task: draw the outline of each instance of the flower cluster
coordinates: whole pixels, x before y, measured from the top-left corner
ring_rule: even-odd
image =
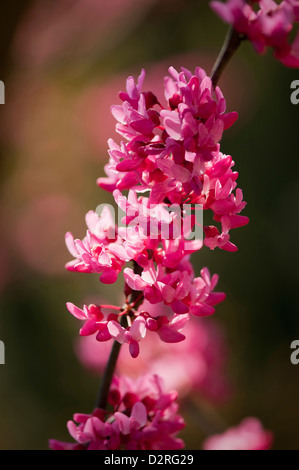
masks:
[[[100,215],[90,210],[86,216],[87,232],[83,240],[76,239],[68,232],[66,236],[66,244],[74,259],[65,266],[71,271],[99,273],[102,283],[114,283],[122,271],[125,282],[126,303],[120,313],[104,315],[100,306],[85,306],[82,310],[69,303],[68,310],[78,318],[87,321],[81,331],[82,336],[97,332],[97,341],[105,341],[112,338],[121,343],[128,343],[132,357],[139,355],[139,343],[145,336],[147,330],[156,331],[163,342],[181,342],[186,337],[180,332],[191,315],[206,316],[214,313],[214,306],[226,298],[223,293],[214,291],[218,280],[218,275],[211,276],[207,268],[201,270],[200,276],[196,276],[189,260],[191,254],[205,246],[213,250],[217,247],[229,251],[234,251],[238,248],[230,241],[230,230],[247,224],[248,218],[239,214],[246,204],[236,182],[239,173],[232,170],[234,163],[231,157],[220,152],[220,142],[224,130],[230,127],[238,117],[236,113],[226,113],[226,103],[219,87],[213,88],[211,80],[202,69],[197,68],[193,74],[184,68],[180,73],[170,67],[170,76],[165,78],[165,96],[167,105],[164,109],[153,92],[143,92],[144,70],[136,83],[132,77],[128,77],[126,91],[119,94],[123,104],[112,107],[112,112],[117,121],[116,130],[125,139],[119,144],[109,140],[110,159],[106,169],[107,177],[98,179],[99,186],[113,193],[116,204],[123,211],[122,226],[115,223],[106,206]],[[171,306],[171,313],[154,316],[141,307],[144,300],[152,304]],[[212,212],[215,224],[207,226],[201,224],[197,217],[207,210]],[[190,234],[199,227],[204,236],[190,239]],[[121,317],[127,318],[127,325],[121,324]],[[133,269],[124,265],[133,261]],[[127,197],[123,193],[124,189],[129,191]]]
[[[216,305],[225,300],[225,294],[216,290],[218,274],[211,275],[205,266],[196,274],[190,261],[191,255],[204,247],[235,252],[237,248],[230,238],[232,229],[246,225],[249,219],[241,213],[246,205],[241,188],[237,187],[238,174],[232,157],[219,150],[224,131],[231,127],[238,117],[236,112],[226,112],[226,102],[220,89],[204,70],[198,67],[193,73],[183,67],[180,72],[171,67],[164,81],[164,101],[142,87],[146,75],[143,69],[136,83],[133,77],[127,78],[126,91],[119,94],[122,103],[111,107],[121,141],[109,140],[109,161],[105,167],[106,176],[97,179],[98,186],[112,194],[116,206],[122,215],[116,222],[107,204],[100,211],[89,211],[86,216],[87,231],[82,241],[68,232],[65,237],[66,245],[73,258],[66,266],[69,271],[98,274],[102,283],[111,285],[123,276],[125,299],[123,305],[89,304],[80,308],[71,302],[66,303],[68,311],[82,323],[80,337],[89,337],[97,346],[115,341],[108,362],[102,345],[100,366],[107,362],[96,407],[91,414],[76,413],[66,425],[74,443],[49,440],[50,449],[58,450],[175,450],[184,448],[184,442],[176,436],[185,425],[183,418],[178,414],[177,394],[173,387],[192,397],[191,392],[216,400],[226,398],[230,391],[230,385],[223,376],[226,348],[217,330],[199,324],[199,318],[213,315]],[[278,4],[272,0],[228,0],[227,3],[211,1],[212,9],[235,29],[234,37],[241,34],[250,39],[259,54],[271,45],[278,59],[289,67],[299,67],[299,33],[291,45],[287,42],[294,23],[299,21],[299,0],[283,0]],[[202,446],[206,450],[253,450],[270,449],[273,435],[255,418],[247,418],[240,425],[221,434],[209,437]],[[128,371],[127,362],[121,357],[124,352],[134,358],[131,377],[113,374]],[[99,365],[92,349],[91,358],[81,350],[79,355],[84,363]],[[166,392],[161,378],[156,373],[158,369],[172,391]],[[205,224],[203,218],[208,211],[212,224]],[[119,344],[126,344],[129,348],[122,349],[118,365]],[[148,374],[135,377],[141,370]],[[139,349],[142,341],[145,349]]]
[[[290,45],[290,37],[294,23],[299,22],[299,0],[284,0],[278,3],[273,0],[263,0],[247,2],[244,0],[228,0],[226,4],[220,1],[211,1],[211,8],[227,23],[231,24],[237,32],[244,34],[252,43],[255,49],[259,53],[263,53],[267,47],[273,47],[275,57],[286,66],[295,68],[299,68],[299,31]]]
[[[164,83],[165,87],[166,108],[163,107],[153,93],[141,91],[145,75],[143,70],[136,85],[130,76],[127,81],[127,93],[119,93],[124,104],[111,107],[113,114],[117,121],[116,130],[125,139],[120,145],[109,139],[110,159],[105,168],[107,177],[97,179],[99,186],[109,191],[131,189],[142,192],[150,189],[149,204],[157,204],[167,200],[172,203],[181,205],[187,202],[204,204],[204,209],[211,209],[218,217],[224,215],[232,216],[240,212],[243,208],[233,204],[232,192],[236,186],[237,173],[230,171],[234,163],[230,156],[223,155],[220,151],[220,142],[224,130],[229,128],[237,118],[237,112],[225,113],[226,103],[219,86],[213,90],[212,81],[200,67],[196,69],[194,75],[184,68],[180,73],[171,67]],[[229,207],[218,209],[212,206],[217,201],[230,201]]]
[[[126,268],[124,274],[127,284],[134,291],[140,291],[140,297],[144,297],[150,304],[155,305],[155,309],[147,308],[143,303],[136,311],[131,304],[125,304],[122,314],[110,313],[106,315],[102,312],[105,308],[100,305],[84,305],[82,310],[68,301],[67,306],[69,312],[75,317],[85,322],[80,331],[80,335],[85,336],[96,334],[96,339],[101,342],[112,339],[121,343],[127,343],[132,357],[137,357],[139,353],[139,342],[145,338],[147,331],[155,331],[163,342],[174,343],[184,340],[185,336],[180,332],[189,320],[189,313],[198,316],[204,316],[211,315],[215,310],[213,306],[225,299],[225,294],[220,292],[213,292],[218,280],[217,274],[211,277],[207,268],[202,269],[201,276],[195,278],[190,283],[190,275],[188,271],[184,270],[157,275],[151,264],[152,269],[144,270],[140,277],[129,268]],[[119,318],[130,312],[130,324],[125,327],[118,322]],[[166,305],[172,307],[169,309],[162,308]]]
[[[56,450],[170,450],[180,449],[184,447],[183,441],[175,436],[179,431],[184,428],[185,424],[181,416],[177,414],[178,407],[176,403],[177,392],[164,392],[162,379],[156,375],[152,376],[147,375],[140,377],[136,382],[124,377],[114,377],[110,390],[109,401],[114,410],[110,412],[100,409],[94,410],[92,414],[74,414],[74,421],[67,422],[67,427],[70,434],[76,442],[72,443],[50,440],[50,448]]]
[[[233,396],[233,387],[228,374],[227,366],[229,350],[224,331],[214,319],[200,321],[192,316],[184,329],[185,340],[178,343],[167,343],[160,341],[158,336],[153,332],[147,330],[146,336],[143,340],[139,356],[131,361],[127,348],[121,348],[116,368],[116,373],[134,378],[145,373],[156,373],[162,377],[167,389],[174,389],[178,391],[181,399],[191,394],[202,397],[212,403],[223,403]],[[94,336],[80,336],[75,343],[75,351],[79,360],[88,370],[97,375],[102,375],[108,360],[111,349],[110,342],[96,342]],[[145,301],[143,307],[154,316],[157,306]],[[166,313],[171,308],[158,306]]]
[[[264,429],[261,423],[257,418],[250,417],[243,420],[238,426],[229,428],[222,434],[212,436],[205,440],[203,446],[204,450],[270,450],[273,440],[273,436],[271,432]]]

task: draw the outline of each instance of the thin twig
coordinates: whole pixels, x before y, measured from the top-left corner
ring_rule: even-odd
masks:
[[[108,402],[109,391],[119,355],[121,347],[121,343],[114,341],[108,361],[104,373],[102,377],[100,386],[98,394],[95,405],[96,408],[106,409]],[[128,326],[127,317],[127,312],[129,314],[132,307],[136,310],[138,309],[139,305],[143,302],[144,298],[143,292],[133,290],[130,296],[130,302],[127,306],[129,310],[124,309],[124,311],[121,318],[120,325],[126,328]],[[142,271],[142,267],[140,266],[134,261],[134,273],[140,275]]]
[[[233,27],[230,27],[226,37],[223,44],[222,48],[214,65],[212,71],[210,75],[214,89],[217,85],[223,71],[226,66],[231,58],[238,48],[243,40],[245,39],[245,36],[235,31]]]
[[[108,362],[105,369],[102,379],[95,406],[97,408],[106,409],[108,401],[108,397],[111,383],[120,351],[121,347],[121,343],[114,341],[109,358]],[[125,316],[123,316],[121,322],[121,326],[125,326],[127,321]]]

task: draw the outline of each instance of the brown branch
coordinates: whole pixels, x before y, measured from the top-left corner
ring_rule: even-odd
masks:
[[[108,402],[109,391],[115,370],[121,347],[121,343],[114,341],[108,361],[101,382],[100,387],[96,401],[95,407],[97,408],[106,409]],[[144,299],[143,292],[141,291],[135,291],[133,290],[130,295],[130,300],[128,304],[124,306],[120,323],[123,327],[127,328],[127,316],[125,312],[127,308],[128,313],[129,315],[131,309],[130,304],[134,304],[134,310],[138,309],[139,305],[141,305]],[[134,265],[134,273],[141,275],[143,268],[133,261]]]
[[[217,86],[218,82],[223,71],[226,66],[232,57],[239,47],[241,43],[245,38],[245,36],[235,31],[233,27],[230,28],[225,39],[221,50],[211,72],[210,77],[212,81],[214,88]]]

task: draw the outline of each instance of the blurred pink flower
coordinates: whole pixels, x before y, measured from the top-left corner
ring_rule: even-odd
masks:
[[[222,434],[212,436],[205,440],[203,447],[204,450],[270,450],[273,440],[273,436],[271,432],[264,429],[261,423],[257,418],[250,417],[243,420],[238,426],[229,428]]]
[[[156,373],[162,377],[168,389],[174,388],[178,390],[181,397],[194,391],[215,402],[221,402],[227,400],[232,395],[232,387],[226,372],[227,359],[228,355],[226,340],[223,330],[215,321],[207,320],[203,321],[190,319],[188,324],[184,328],[185,340],[174,344],[161,342],[154,332],[148,331],[143,341],[139,356],[133,362],[129,356],[127,348],[122,347],[117,366],[118,373],[132,377],[136,377],[143,372]],[[76,354],[84,366],[96,373],[101,374],[104,369],[111,350],[111,344],[97,342],[94,336],[80,337],[75,346]],[[157,306],[145,302],[142,308],[147,309],[153,316]],[[165,312],[171,308],[165,306],[162,307]]]
[[[66,258],[65,246],[59,234],[64,231],[71,219],[68,214],[77,212],[74,202],[67,196],[59,194],[50,194],[30,203],[24,208],[22,213],[18,214],[14,222],[14,240],[24,260],[32,268],[40,272],[50,275],[64,274],[64,270],[61,264],[61,259]]]
[[[13,47],[15,59],[22,65],[41,68],[68,57],[68,59],[80,57],[86,59],[86,54],[92,55],[94,49],[98,54],[108,50],[120,41],[146,13],[155,0],[144,0],[140,2],[136,0],[111,0],[107,3],[103,0],[63,0],[35,1],[26,13],[14,39]]]

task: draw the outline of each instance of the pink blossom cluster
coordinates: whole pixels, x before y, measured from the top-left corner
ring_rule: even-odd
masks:
[[[127,342],[132,357],[137,357],[139,353],[139,342],[145,338],[147,331],[156,332],[163,342],[172,343],[183,341],[186,337],[180,332],[189,320],[189,313],[198,316],[204,316],[211,315],[215,310],[213,306],[225,299],[225,294],[220,292],[213,292],[218,280],[217,274],[211,277],[207,268],[202,269],[201,276],[195,278],[190,283],[190,275],[188,271],[184,270],[168,273],[164,273],[159,276],[155,272],[151,263],[152,270],[144,270],[140,277],[129,268],[125,269],[124,275],[128,286],[135,291],[140,291],[149,304],[155,305],[155,309],[148,308],[143,304],[136,310],[130,308],[130,321],[127,327],[122,326],[119,321],[121,315],[112,312],[105,315],[101,305],[84,305],[83,310],[68,301],[67,306],[69,312],[78,319],[84,321],[84,325],[80,330],[80,335],[85,336],[96,334],[96,339],[101,342],[111,340],[115,340],[122,344]],[[172,307],[166,310],[164,306]],[[189,269],[192,264],[188,263]]]
[[[218,1],[211,1],[211,8],[227,23],[231,24],[237,32],[244,34],[252,43],[255,49],[259,53],[263,53],[267,47],[273,47],[275,57],[286,66],[295,68],[299,68],[299,31],[291,42],[290,38],[294,23],[299,23],[299,0],[284,0],[280,2],[272,0],[247,1],[243,0],[229,0],[225,3]]]
[[[203,445],[203,450],[270,450],[273,440],[273,436],[271,432],[264,429],[262,423],[256,418],[250,417],[243,420],[238,426],[229,428],[222,434],[212,436],[206,439]]]
[[[110,412],[97,408],[90,414],[75,413],[73,420],[68,421],[67,426],[69,433],[76,442],[72,443],[63,442],[51,439],[49,443],[51,449],[58,450],[165,450],[180,449],[184,447],[183,441],[176,437],[177,433],[185,427],[184,419],[178,414],[177,395],[177,391],[165,392],[161,377],[146,375],[134,381],[124,377],[114,377],[110,389],[109,401],[114,410]]]
[[[248,224],[248,218],[239,214],[245,206],[241,189],[236,189],[238,173],[232,170],[234,163],[231,156],[221,153],[219,143],[224,129],[230,127],[237,118],[237,113],[225,113],[226,103],[218,86],[213,92],[212,82],[202,69],[197,68],[194,75],[184,69],[180,74],[170,67],[171,77],[165,78],[165,94],[168,104],[167,109],[154,109],[161,104],[151,92],[141,92],[144,76],[142,71],[136,86],[132,77],[127,80],[127,93],[119,93],[124,101],[122,105],[112,107],[112,111],[118,122],[115,129],[128,141],[122,141],[120,146],[110,139],[110,160],[106,167],[107,177],[98,179],[99,186],[113,193],[116,203],[126,213],[125,221],[132,225],[124,231],[118,230],[108,218],[106,211],[99,221],[96,214],[89,212],[86,218],[88,229],[85,240],[75,240],[69,232],[65,241],[75,260],[67,265],[67,269],[85,272],[102,272],[101,281],[109,284],[115,281],[125,262],[133,259],[143,267],[148,260],[147,250],[157,249],[157,238],[163,234],[163,227],[168,229],[169,238],[177,241],[189,234],[180,231],[175,234],[175,228],[187,225],[175,223],[175,219],[185,217],[184,204],[200,204],[204,210],[211,210],[219,228],[214,225],[204,227],[205,245],[213,249],[217,247],[230,251],[238,249],[230,241],[229,230]],[[201,248],[201,239],[193,243],[184,242],[184,251],[180,247],[181,260],[186,255]],[[164,258],[169,257],[169,252],[177,251],[177,246],[171,243],[164,247]],[[167,210],[173,203],[181,208],[181,213],[172,215]],[[149,227],[159,218],[158,233],[153,234]],[[189,225],[191,230],[197,221],[194,214]],[[127,199],[120,192],[124,190],[130,190]],[[142,195],[145,191],[150,191],[149,197]],[[106,232],[101,231],[102,226],[107,227]]]
[[[218,323],[213,318],[201,320],[192,316],[184,328],[185,340],[178,343],[165,343],[153,332],[147,329],[146,336],[143,340],[139,356],[133,360],[130,360],[130,355],[127,348],[121,348],[116,368],[117,373],[133,378],[145,373],[157,374],[162,377],[167,389],[174,389],[178,391],[181,398],[194,393],[213,403],[222,403],[231,398],[233,391],[232,383],[227,373],[228,347],[225,333]],[[108,360],[111,349],[110,343],[95,341],[94,335],[82,336],[75,342],[75,351],[80,361],[88,370],[97,375],[102,375]],[[162,308],[165,316],[171,307],[150,304],[147,300],[142,307],[153,315],[158,315],[154,311]]]
[[[231,126],[237,117],[237,113],[225,113],[226,103],[219,87],[213,88],[211,80],[202,69],[197,68],[194,75],[184,68],[180,73],[170,67],[170,76],[165,78],[165,97],[168,105],[164,110],[153,92],[141,92],[145,73],[141,73],[136,84],[132,77],[128,77],[126,91],[119,94],[123,104],[112,107],[112,112],[117,121],[116,130],[124,139],[119,145],[110,139],[110,160],[106,168],[107,177],[98,179],[99,186],[112,192],[116,203],[124,213],[123,222],[126,226],[117,226],[106,206],[100,215],[90,210],[86,216],[87,232],[83,240],[75,239],[70,233],[66,233],[66,244],[74,259],[65,266],[71,271],[99,273],[102,283],[114,283],[122,271],[124,276],[127,305],[117,316],[113,314],[103,315],[100,307],[84,307],[82,311],[72,304],[67,304],[71,313],[86,322],[81,331],[83,335],[97,333],[97,341],[105,341],[111,338],[121,343],[128,343],[133,358],[139,354],[139,343],[145,336],[147,330],[156,331],[163,342],[181,342],[186,337],[180,332],[191,315],[204,316],[214,314],[214,306],[225,299],[224,293],[214,291],[218,280],[218,275],[211,276],[207,268],[201,270],[200,276],[196,276],[189,260],[191,254],[205,246],[211,249],[219,248],[234,252],[237,248],[230,240],[230,229],[247,224],[248,218],[239,214],[245,206],[241,190],[236,188],[237,172],[232,170],[234,163],[231,157],[220,152],[220,142],[224,130]],[[203,226],[204,238],[189,239],[190,232],[199,224],[196,210],[211,210],[216,225]],[[171,314],[154,316],[138,306],[145,300],[153,304],[171,306]],[[126,315],[129,320],[126,328],[120,324],[121,315]],[[136,309],[129,300],[132,296],[139,299]],[[186,202],[194,208],[188,216],[185,206]],[[134,270],[125,264],[133,261]],[[126,197],[123,190],[129,190]]]
[[[120,145],[109,139],[110,159],[105,168],[107,177],[97,179],[99,186],[109,191],[134,189],[143,192],[150,189],[149,201],[151,205],[167,201],[181,205],[187,202],[203,204],[204,209],[211,209],[219,221],[223,215],[234,216],[244,208],[240,201],[236,202],[233,196],[238,174],[230,169],[234,164],[231,157],[221,154],[219,144],[224,130],[229,128],[237,119],[237,112],[226,113],[226,102],[219,87],[213,88],[211,80],[202,68],[196,68],[194,75],[184,68],[180,73],[171,67],[169,71],[170,75],[164,79],[164,92],[167,105],[164,109],[153,92],[141,92],[145,75],[144,69],[135,84],[133,77],[128,77],[126,91],[119,94],[123,101],[122,105],[112,106],[112,112],[117,121],[116,130],[124,139]]]
[[[106,367],[97,408],[90,414],[76,414],[66,425],[75,443],[50,440],[50,448],[59,450],[167,450],[184,448],[184,442],[176,436],[185,425],[183,418],[178,414],[177,391],[166,392],[161,378],[153,372],[156,366],[170,381],[181,376],[185,389],[209,393],[217,381],[207,379],[207,370],[215,366],[217,377],[224,363],[207,346],[200,348],[198,328],[192,326],[195,317],[205,317],[214,314],[216,305],[225,300],[225,293],[216,291],[218,274],[211,275],[205,266],[197,276],[189,259],[192,254],[205,247],[233,252],[238,250],[229,237],[231,229],[247,225],[248,218],[240,214],[246,205],[241,189],[237,187],[238,174],[234,169],[232,157],[221,152],[220,144],[224,131],[231,127],[237,119],[237,112],[226,112],[226,102],[220,89],[200,67],[193,73],[183,68],[179,72],[172,67],[164,81],[165,104],[150,91],[142,91],[145,74],[143,69],[136,83],[133,77],[127,78],[126,91],[119,94],[122,103],[110,108],[117,122],[116,129],[122,140],[118,143],[109,138],[109,161],[105,167],[106,176],[97,179],[98,186],[113,194],[114,201],[124,215],[117,224],[106,205],[101,213],[89,211],[86,216],[87,233],[82,240],[66,233],[66,244],[73,258],[65,267],[70,271],[99,274],[101,283],[113,284],[123,275],[125,300],[123,305],[89,304],[81,308],[70,302],[66,303],[68,311],[83,323],[79,335],[93,338],[97,344],[113,341],[128,345],[129,354],[135,359],[140,355],[140,342],[150,341],[148,360],[153,366],[150,374],[132,378],[113,375],[119,350],[116,343]],[[249,38],[260,53],[268,46],[274,47],[276,57],[288,66],[297,67],[298,37],[290,47],[287,41],[294,22],[299,20],[299,0],[284,0],[278,4],[271,0],[246,2],[242,0],[228,0],[227,4],[215,1],[210,5],[220,16]],[[237,427],[228,429],[224,434],[208,438],[203,445],[205,450],[220,449],[246,450],[268,449],[272,442],[272,434],[264,429],[256,418],[248,418]],[[173,344],[186,340],[183,330],[189,335],[189,341],[176,357]],[[213,219],[212,225],[206,225],[197,219],[208,210]],[[164,351],[159,358],[155,357],[154,345],[157,340]],[[189,237],[202,227],[203,237]],[[197,361],[202,352],[201,366]],[[223,349],[216,352],[222,357]],[[107,407],[107,393],[110,412]]]

